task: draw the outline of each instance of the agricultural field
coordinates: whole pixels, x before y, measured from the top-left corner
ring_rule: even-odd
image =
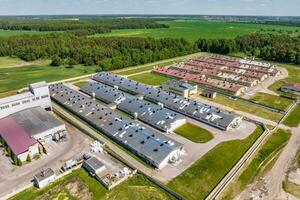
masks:
[[[174,131],[175,133],[184,137],[188,139],[193,142],[198,143],[205,143],[213,139],[213,135],[208,131],[198,126],[188,123],[178,128]]]
[[[281,110],[285,110],[294,102],[290,99],[286,98],[269,94],[265,93],[258,93],[253,97],[250,99],[256,102],[273,108]]]
[[[0,28],[0,37],[5,37],[14,36],[27,34],[31,35],[36,34],[41,34],[50,33],[48,32],[43,32],[35,31],[31,31],[15,30],[1,30]]]
[[[181,174],[167,184],[168,187],[180,194],[187,199],[193,200],[197,200],[204,199],[209,193],[219,182],[225,175],[251,146],[263,132],[263,127],[259,127],[249,136],[243,140],[235,140],[221,143],[215,147],[207,153]]]
[[[254,181],[256,177],[264,172],[265,174],[265,169],[270,162],[274,164],[273,158],[278,158],[278,155],[287,143],[291,135],[289,132],[280,129],[270,136],[258,152],[250,163],[244,170],[238,178],[234,181],[232,183],[227,189],[223,195],[223,199],[232,199],[246,188],[246,186]]]
[[[294,31],[300,29],[298,28],[283,26],[277,26],[258,24],[235,23],[216,21],[194,20],[175,20],[173,21],[168,21],[160,22],[169,25],[169,28],[149,29],[134,29],[114,30],[110,33],[93,35],[94,37],[101,36],[107,36],[130,37],[142,37],[165,38],[183,38],[192,43],[200,38],[215,39],[219,39],[234,38],[239,35],[243,35],[255,32],[261,29],[275,29],[290,30]]]
[[[78,169],[70,174],[58,180],[49,186],[45,188],[40,190],[34,187],[24,190],[9,200],[20,200],[51,199],[83,199],[87,200],[112,199],[120,199],[124,200],[137,199],[143,200],[150,199],[157,199],[164,200],[175,199],[167,193],[151,182],[144,176],[140,174],[137,174],[127,180],[109,192],[102,184],[92,177],[83,169]]]
[[[234,100],[230,99],[227,97],[220,95],[213,99],[208,99],[215,102],[229,107],[233,109],[249,113],[267,119],[277,122],[281,119],[283,115],[279,113],[268,110],[254,105],[249,103],[243,102],[238,100]]]
[[[294,109],[287,117],[284,121],[283,124],[285,124],[287,126],[293,127],[297,127],[300,123],[300,104],[298,104]]]
[[[87,74],[95,73],[97,66],[80,66],[80,65],[72,67],[65,66],[55,67],[47,65],[28,65],[30,66],[19,67],[16,71],[16,68],[0,68],[0,93],[18,89],[25,87],[29,84],[41,81],[46,81],[48,82],[70,78]]]
[[[160,85],[166,81],[171,79],[167,77],[162,75],[149,72],[145,72],[147,73],[143,73],[136,75],[130,76],[127,78],[146,84],[156,86]]]

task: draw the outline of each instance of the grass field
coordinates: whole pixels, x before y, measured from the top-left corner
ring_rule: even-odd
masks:
[[[280,129],[279,130],[272,134],[263,145],[256,155],[255,155],[253,159],[249,164],[244,170],[238,178],[238,179],[231,183],[231,184],[226,190],[222,199],[232,199],[238,194],[245,189],[247,185],[253,182],[257,176],[258,175],[263,171],[263,169],[272,158],[274,156],[285,146],[289,139],[291,135],[290,133]]]
[[[102,184],[95,179],[90,176],[84,169],[79,169],[64,177],[58,180],[49,186],[45,188],[40,190],[33,187],[23,191],[16,195],[10,200],[24,200],[47,199],[56,199],[60,200],[75,199],[89,199],[100,200],[116,199],[129,200],[133,199],[146,200],[150,199],[159,200],[157,199],[164,200],[175,199],[164,191],[159,188],[151,182],[144,176],[140,174],[135,175],[119,185],[112,190],[108,191]]]
[[[150,72],[146,72],[141,74],[130,76],[128,78],[145,84],[157,86],[157,85],[161,85],[163,83],[168,80],[170,80],[171,79],[167,77],[162,75],[156,74]]]
[[[84,87],[88,82],[89,81],[80,81],[73,84],[74,85],[80,88]]]
[[[18,89],[25,87],[30,83],[34,83],[40,81],[49,81],[47,82],[65,79],[73,77],[80,76],[87,74],[94,73],[97,67],[91,66],[87,67],[83,66],[75,66],[71,68],[66,67],[62,66],[58,67],[54,67],[46,65],[45,66],[41,65],[31,65],[26,67],[14,68],[0,68],[0,93]]]
[[[263,104],[270,107],[281,110],[285,110],[291,105],[293,101],[289,99],[282,97],[269,94],[265,93],[258,93],[250,100],[252,100],[258,103]]]
[[[6,68],[12,66],[16,66],[21,65],[25,63],[26,63],[26,62],[18,58],[4,57],[0,57],[0,68]]]
[[[16,31],[14,30],[4,30],[0,29],[0,37],[6,37],[19,35],[30,34],[28,35],[39,34],[43,34],[48,33],[50,32],[46,32],[32,31],[23,31],[19,30],[21,31],[17,30]]]
[[[283,124],[284,124],[291,127],[297,127],[300,123],[300,104],[298,104],[294,109],[287,117],[284,121]]]
[[[188,123],[178,128],[174,131],[175,133],[184,137],[196,143],[205,143],[213,139],[213,135],[208,131],[198,126],[191,124]]]
[[[228,98],[224,96],[219,95],[215,98],[213,99],[209,99],[220,104],[233,108],[233,109],[249,113],[267,119],[277,122],[281,119],[283,115],[279,113],[270,111],[270,110],[265,109],[248,103],[236,100],[233,100]]]
[[[250,33],[256,32],[262,28],[267,29],[274,29],[295,30],[300,28],[282,26],[262,25],[258,24],[233,23],[227,22],[215,21],[193,20],[177,20],[173,21],[167,21],[161,22],[170,26],[169,28],[153,29],[132,29],[118,30],[114,30],[110,33],[93,35],[96,36],[111,36],[134,37],[144,37],[163,38],[167,37],[172,38],[183,38],[190,42],[194,42],[200,38],[213,38],[211,39],[220,38],[224,39],[227,38],[233,38],[239,35],[244,35]]]
[[[241,157],[256,140],[263,132],[263,127],[258,127],[250,136],[243,140],[235,140],[221,143],[215,147],[207,153],[190,167],[186,170],[180,175],[167,184],[167,186],[182,195],[187,199],[192,200],[197,200],[204,199],[210,192]]]
[[[283,189],[287,192],[291,194],[295,197],[299,199],[300,199],[300,185],[298,185],[294,183],[290,182],[287,180],[286,179],[283,183]]]

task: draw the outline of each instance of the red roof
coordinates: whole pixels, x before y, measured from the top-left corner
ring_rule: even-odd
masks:
[[[29,134],[11,117],[9,116],[2,119],[0,119],[0,134],[2,137],[6,142],[11,149],[14,154],[17,155],[27,151],[29,147],[37,143],[37,141],[33,138],[29,136]]]

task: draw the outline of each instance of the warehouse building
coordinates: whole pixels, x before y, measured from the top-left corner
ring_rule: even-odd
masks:
[[[95,80],[114,87],[115,86],[124,91],[136,95],[142,95],[146,99],[155,103],[160,104],[169,109],[187,116],[222,130],[227,130],[238,127],[242,121],[242,117],[236,115],[229,112],[221,111],[220,109],[203,104],[184,97],[167,92],[159,88],[152,87],[123,77],[118,76],[108,72],[101,72],[92,77]]]
[[[29,92],[19,94],[12,96],[7,97],[0,99],[0,119],[9,115],[25,109],[36,107],[41,107],[47,110],[51,110],[51,103],[48,86],[45,82],[41,82],[37,83],[31,84],[29,86]]]
[[[168,92],[169,92],[180,95],[185,97],[189,97],[190,96],[195,95],[198,93],[198,89],[197,85],[193,85],[188,83],[187,81],[179,80],[172,79],[167,81],[162,84],[162,89]]]
[[[128,119],[124,119],[120,116],[116,114],[110,109],[99,104],[94,100],[74,90],[63,84],[55,84],[50,86],[50,90],[51,98],[81,118],[116,142],[128,149],[143,159],[150,164],[160,169],[166,166],[168,163],[177,161],[183,150],[183,145],[160,133],[144,127],[132,120]]]
[[[281,91],[294,94],[299,95],[300,95],[300,83],[296,83],[294,84],[286,84],[282,86],[281,87]]]
[[[125,93],[117,89],[98,82],[90,82],[80,90],[89,95],[93,96],[93,93],[99,99],[107,103],[112,103],[116,104],[117,108],[152,126],[162,131],[167,132],[172,131],[184,124],[186,121],[185,117],[175,112],[168,109],[162,107],[158,105],[133,96]]]
[[[34,108],[26,109],[10,115],[1,119],[0,120],[0,134],[3,139],[12,151],[22,162],[26,161],[28,154],[33,157],[39,153],[38,145],[38,141],[44,141],[48,142],[53,139],[64,137],[66,134],[66,129],[65,125],[46,111],[40,107],[36,107]]]

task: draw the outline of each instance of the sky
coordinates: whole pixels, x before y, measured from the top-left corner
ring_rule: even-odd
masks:
[[[218,15],[261,15],[284,16],[300,16],[300,0],[0,0],[0,15],[39,15],[74,14],[97,14],[101,15],[114,14],[184,14],[207,15],[211,14]]]

